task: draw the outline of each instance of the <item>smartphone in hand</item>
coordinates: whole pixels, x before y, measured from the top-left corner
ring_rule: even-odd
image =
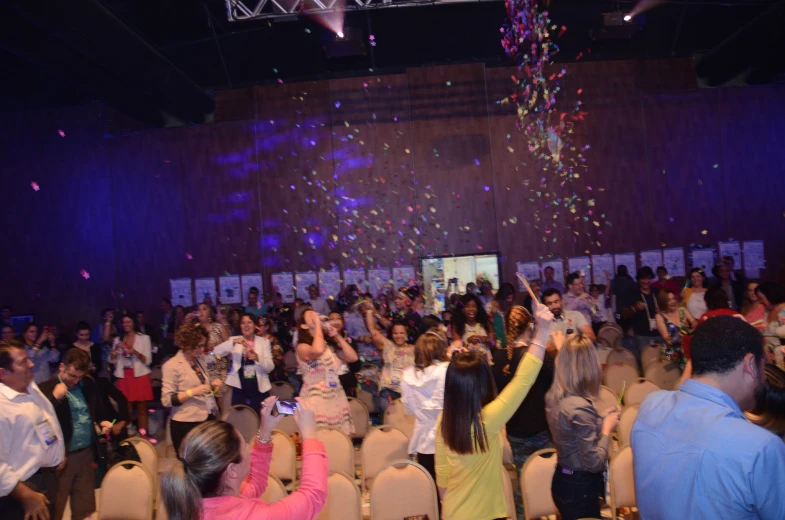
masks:
[[[293,415],[295,411],[300,409],[299,404],[295,401],[280,400],[276,402],[276,407],[277,415]]]

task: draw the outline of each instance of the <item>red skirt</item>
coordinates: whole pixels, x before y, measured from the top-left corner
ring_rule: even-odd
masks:
[[[129,402],[151,401],[153,397],[150,375],[148,374],[139,377],[135,377],[133,368],[126,368],[124,371],[124,377],[116,380],[116,387],[122,392]]]

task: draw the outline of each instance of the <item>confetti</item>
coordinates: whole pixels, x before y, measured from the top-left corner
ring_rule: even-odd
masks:
[[[702,230],[701,233],[703,235],[707,235],[708,233],[708,231],[706,230]]]
[[[477,158],[475,158],[474,161],[476,165],[476,166],[480,166],[480,160]]]
[[[490,187],[486,185],[485,184],[484,189],[486,192],[490,191]]]
[[[335,103],[335,107],[340,109],[341,105],[340,101],[336,101]]]
[[[446,84],[446,86],[451,86],[451,81],[447,81]]]
[[[185,255],[188,260],[192,260],[193,257],[192,256],[190,253],[186,253]]]
[[[90,279],[90,275],[89,272],[84,269],[83,268],[80,272],[81,276],[85,279]]]
[[[30,184],[33,190],[37,192],[41,189],[40,188],[37,182],[33,181]]]
[[[65,133],[62,129],[58,129],[57,133],[63,138],[65,137]]]

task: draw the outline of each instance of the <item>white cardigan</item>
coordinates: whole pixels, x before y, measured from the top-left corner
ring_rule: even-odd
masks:
[[[272,371],[275,367],[271,352],[271,345],[268,339],[257,336],[254,337],[254,351],[258,357],[258,361],[255,363],[256,369],[256,377],[259,391],[263,393],[268,391],[272,388],[269,379],[268,373]],[[232,364],[227,373],[226,384],[234,388],[241,389],[241,384],[240,380],[242,368],[242,358],[245,347],[241,344],[234,344],[235,338],[242,338],[242,336],[232,336],[226,341],[216,346],[213,350],[213,355],[224,357],[231,352]]]
[[[142,363],[137,356],[133,355],[134,373],[134,377],[140,377],[150,373],[151,371],[149,367],[152,361],[151,350],[152,352],[150,337],[146,335],[136,332],[135,339],[133,346],[134,350],[145,356],[146,362]],[[107,361],[115,365],[114,376],[118,378],[124,378],[124,369],[123,356],[119,353],[117,357],[113,362],[110,356]],[[120,341],[120,337],[115,337],[113,344],[113,350],[118,348]]]

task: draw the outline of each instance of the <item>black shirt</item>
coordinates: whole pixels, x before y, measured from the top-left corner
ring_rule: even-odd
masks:
[[[632,307],[635,303],[644,301],[647,308],[635,312],[625,323],[625,329],[631,328],[636,336],[660,336],[655,326],[653,330],[648,319],[654,320],[657,313],[656,296],[658,291],[653,287],[648,295],[641,292],[640,287],[636,287],[625,294],[625,299],[616,307],[621,310]]]

